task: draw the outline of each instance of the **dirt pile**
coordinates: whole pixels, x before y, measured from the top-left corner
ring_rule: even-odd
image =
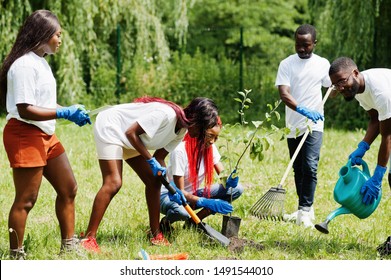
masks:
[[[264,245],[260,243],[258,243],[252,240],[243,239],[236,237],[231,237],[230,239],[230,243],[228,247],[228,250],[233,251],[231,252],[239,253],[243,252],[244,248],[247,247],[253,248],[257,250],[262,250],[264,249]]]

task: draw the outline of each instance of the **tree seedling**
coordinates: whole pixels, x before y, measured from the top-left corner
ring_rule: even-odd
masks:
[[[221,137],[226,141],[221,147],[225,148],[227,152],[222,158],[222,160],[228,160],[230,169],[232,171],[232,167],[233,155],[238,157],[233,169],[239,170],[239,165],[243,157],[249,149],[249,155],[252,160],[262,161],[264,157],[264,152],[274,145],[274,142],[271,137],[274,134],[281,133],[280,141],[284,139],[286,134],[289,133],[289,129],[285,128],[280,128],[273,124],[280,120],[280,115],[277,109],[281,102],[281,100],[276,101],[273,105],[267,104],[268,111],[265,114],[263,119],[251,121],[254,129],[247,131],[249,123],[246,119],[245,111],[249,108],[253,101],[249,97],[251,90],[246,90],[245,88],[244,92],[238,91],[239,97],[233,99],[239,103],[240,103],[240,108],[237,112],[240,117],[240,122],[236,123],[233,125],[228,124],[223,126]],[[240,145],[245,145],[243,150],[240,154],[231,151],[232,146],[236,147]],[[241,129],[242,134],[236,132],[237,129]],[[226,174],[222,174],[220,177],[226,176]]]

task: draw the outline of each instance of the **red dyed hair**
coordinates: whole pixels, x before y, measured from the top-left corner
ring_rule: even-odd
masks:
[[[213,160],[213,149],[212,145],[206,147],[204,141],[199,141],[199,138],[192,138],[187,132],[183,140],[185,143],[185,147],[188,159],[189,180],[192,185],[193,194],[195,194],[198,189],[199,185],[198,174],[202,158],[204,159],[205,178],[204,179],[205,185],[205,189],[203,195],[208,198],[210,197],[210,188],[213,182],[214,167]],[[217,117],[217,125],[222,126],[222,123],[220,117]]]

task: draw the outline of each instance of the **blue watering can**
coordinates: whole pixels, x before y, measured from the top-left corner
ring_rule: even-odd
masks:
[[[373,213],[377,207],[381,199],[382,191],[380,190],[378,198],[374,200],[373,204],[366,205],[362,202],[363,196],[360,192],[362,185],[371,177],[367,163],[362,160],[362,170],[356,166],[351,166],[351,161],[349,160],[347,164],[340,169],[339,174],[340,178],[338,180],[334,189],[334,200],[343,206],[336,209],[328,215],[325,221],[315,225],[315,228],[321,232],[327,234],[329,233],[328,224],[332,219],[339,215],[346,214],[353,214],[361,219],[365,219]]]

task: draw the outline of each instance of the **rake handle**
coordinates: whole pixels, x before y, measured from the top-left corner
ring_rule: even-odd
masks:
[[[277,188],[279,189],[282,188],[283,185],[292,167],[294,162],[304,143],[310,131],[308,128],[307,129],[301,140],[292,157],[279,184]],[[323,107],[332,90],[334,89],[334,86],[330,86],[327,91],[322,101],[320,108]]]

